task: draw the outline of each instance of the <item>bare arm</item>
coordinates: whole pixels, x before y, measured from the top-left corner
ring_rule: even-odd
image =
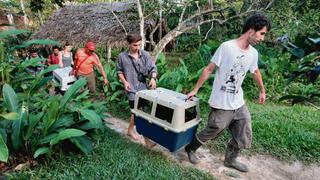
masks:
[[[62,68],[63,67],[62,58],[62,53],[60,52],[58,53],[59,67]]]
[[[201,76],[200,76],[194,89],[189,93],[188,93],[187,97],[188,99],[192,97],[197,94],[198,90],[202,87],[203,83],[208,79],[214,70],[216,66],[214,63],[210,62],[203,70]]]
[[[156,72],[152,72],[151,74],[151,78],[149,83],[149,87],[152,89],[155,89],[156,87],[156,81],[157,73]]]
[[[98,67],[104,79],[104,84],[107,84],[108,82],[108,80],[106,76],[105,72],[99,59],[95,54],[96,60],[96,64]]]
[[[260,92],[259,97],[259,103],[262,104],[265,102],[266,98],[266,94],[265,89],[264,87],[261,73],[259,69],[258,69],[256,70],[255,70],[253,74],[253,78],[255,81],[258,87]]]
[[[126,91],[130,91],[131,89],[130,85],[126,80],[123,73],[118,73],[118,76],[120,80],[123,84],[125,88]]]

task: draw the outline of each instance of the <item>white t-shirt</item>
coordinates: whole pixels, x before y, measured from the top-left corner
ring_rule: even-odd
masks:
[[[222,43],[215,53],[211,60],[216,66],[216,71],[212,91],[209,101],[210,106],[214,108],[228,110],[234,110],[239,108],[245,104],[243,96],[243,91],[241,86],[247,72],[249,69],[251,73],[258,69],[258,53],[256,49],[250,45],[249,46],[248,50],[243,50],[236,44],[236,40],[229,40],[229,41]]]

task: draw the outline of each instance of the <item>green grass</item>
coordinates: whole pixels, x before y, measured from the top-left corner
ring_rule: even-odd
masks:
[[[100,136],[100,141],[97,142],[93,155],[85,156],[82,154],[60,154],[60,156],[50,159],[46,162],[39,165],[33,169],[7,175],[8,178],[17,179],[214,179],[212,176],[191,167],[183,167],[174,161],[169,159],[160,152],[154,151],[147,149],[141,145],[133,143],[111,130],[107,129],[104,134]]]
[[[290,161],[299,160],[306,164],[313,163],[320,163],[320,111],[308,106],[297,105],[293,106],[289,106],[280,104],[268,103],[261,105],[251,102],[247,102],[250,111],[252,116],[253,143],[251,148],[242,152],[247,155],[262,154],[271,155],[281,160]],[[223,153],[230,136],[229,132],[226,130],[220,137],[213,141],[206,142],[206,147],[210,149],[212,153],[217,153],[215,152]],[[198,132],[207,124],[207,118],[210,109],[207,102],[201,102],[201,116],[203,120],[200,125]],[[118,116],[116,117],[123,116],[129,117],[129,114],[113,111],[113,115]]]
[[[268,103],[262,106],[248,101],[248,106],[252,116],[253,142],[252,147],[244,152],[249,155],[256,154],[269,154],[282,160],[289,161],[299,160],[307,164],[310,163],[320,163],[320,111],[313,109],[315,108],[300,105],[290,106]],[[230,137],[229,132],[225,131],[223,135],[214,141],[209,141],[206,145],[213,152],[223,152]],[[200,128],[204,127],[207,121],[208,107],[202,109],[204,122],[202,123]]]

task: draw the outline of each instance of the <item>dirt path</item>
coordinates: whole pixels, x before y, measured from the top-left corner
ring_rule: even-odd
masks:
[[[167,156],[185,166],[193,166],[198,169],[205,171],[211,174],[219,179],[226,180],[230,179],[261,180],[301,180],[299,179],[308,180],[320,180],[320,166],[306,166],[299,162],[291,163],[293,164],[284,163],[278,160],[268,156],[259,155],[250,157],[239,157],[239,160],[249,165],[250,172],[246,173],[242,173],[240,172],[223,166],[223,160],[224,158],[222,154],[214,155],[210,153],[208,149],[200,148],[197,152],[197,154],[201,159],[200,163],[196,165],[192,165],[188,160],[187,156],[183,149],[173,153],[170,152],[161,146],[157,145],[154,150],[160,151]],[[120,133],[124,136],[128,138],[126,135],[126,131],[128,126],[128,122],[115,118],[109,118],[105,120],[108,127]],[[140,140],[133,142],[144,144],[143,138],[138,139]]]

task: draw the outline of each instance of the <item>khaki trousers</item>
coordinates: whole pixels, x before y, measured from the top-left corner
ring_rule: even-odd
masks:
[[[231,132],[232,138],[229,143],[230,146],[237,148],[248,148],[251,146],[252,140],[251,116],[246,104],[243,106],[235,110],[225,110],[212,108],[208,118],[207,126],[197,135],[198,140],[204,143],[209,140],[215,139],[222,133],[224,129],[228,128]]]

